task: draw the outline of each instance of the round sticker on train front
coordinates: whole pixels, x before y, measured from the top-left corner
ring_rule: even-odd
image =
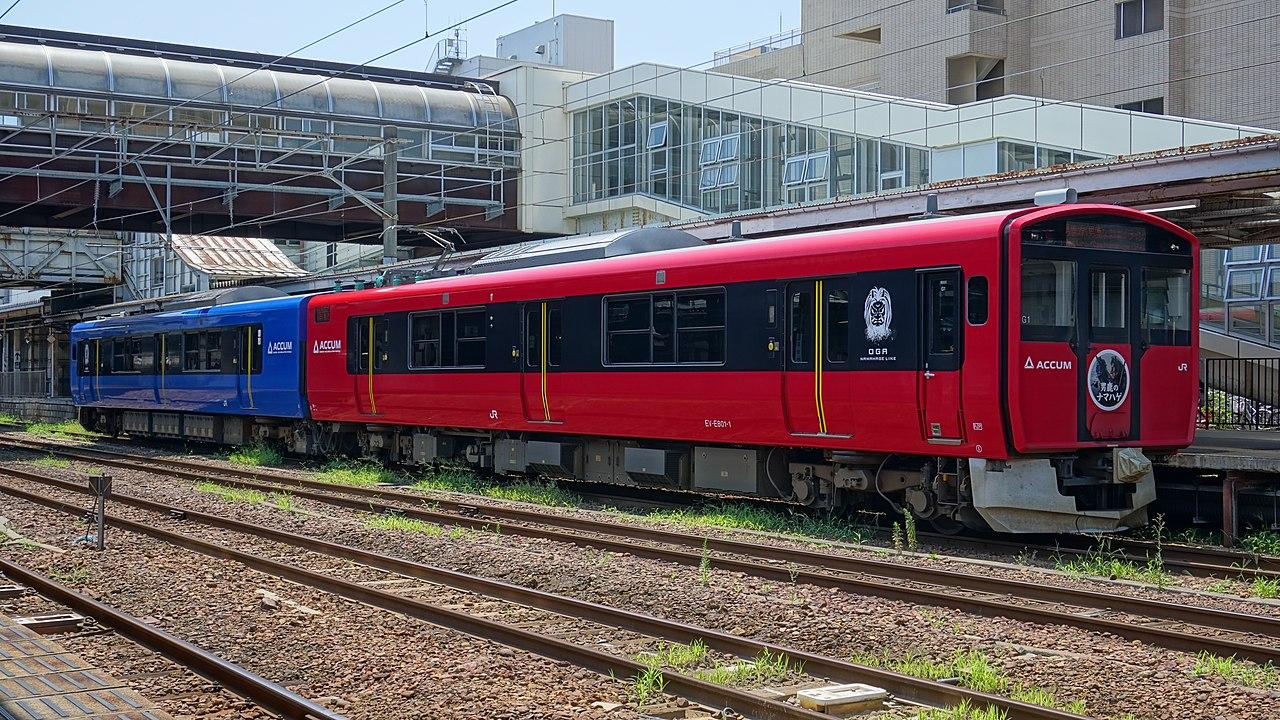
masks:
[[[1130,378],[1129,368],[1125,359],[1118,351],[1107,349],[1098,353],[1090,363],[1087,375],[1088,393],[1095,406],[1104,411],[1113,411],[1119,408],[1125,401],[1129,392]]]

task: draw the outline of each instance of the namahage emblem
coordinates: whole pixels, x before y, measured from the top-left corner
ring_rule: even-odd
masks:
[[[864,305],[865,335],[867,340],[871,342],[882,342],[892,338],[893,332],[891,328],[892,314],[892,305],[890,293],[884,287],[873,287],[868,294]]]
[[[1126,360],[1118,351],[1107,349],[1098,353],[1090,363],[1087,374],[1088,393],[1095,406],[1104,411],[1114,411],[1123,404],[1129,392],[1130,376]]]

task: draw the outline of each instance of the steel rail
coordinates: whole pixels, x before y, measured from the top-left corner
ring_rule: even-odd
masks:
[[[800,582],[899,601],[947,607],[986,616],[1005,617],[1026,622],[1063,625],[1138,640],[1177,651],[1196,653],[1204,650],[1254,661],[1280,663],[1280,647],[1159,627],[1148,624],[1111,620],[1063,611],[1011,604],[1009,588],[1032,587],[1040,598],[1056,603],[1070,603],[1069,598],[1105,598],[1106,604],[1095,609],[1139,608],[1135,614],[1219,629],[1275,636],[1276,618],[1000,579],[763,545],[496,506],[479,506],[373,488],[330,484],[236,469],[223,474],[224,467],[212,472],[202,466],[201,472],[178,469],[164,470],[177,477],[272,492],[289,485],[294,496],[363,512],[394,513],[430,522],[486,530],[500,529],[504,533],[594,547],[696,567],[708,561],[716,567],[783,582]],[[993,598],[959,596],[948,590],[927,589],[786,566],[778,562],[805,563],[827,568],[874,574],[883,565],[894,579],[939,585],[939,578],[971,580],[977,592],[998,596]],[[637,544],[631,539],[658,542],[751,556],[761,562]],[[155,473],[162,472],[139,461],[86,456],[98,463]],[[499,520],[514,520],[595,534],[590,536],[524,525],[501,525]],[[389,497],[400,502],[432,503],[432,508],[390,505],[367,499]],[[224,477],[228,474],[269,478],[275,485]],[[66,458],[78,455],[55,446],[47,449]],[[445,507],[455,508],[456,514],[440,510]]]
[[[123,611],[83,595],[31,569],[0,556],[0,571],[9,578],[29,586],[42,596],[95,619],[136,643],[157,653],[275,714],[291,720],[346,720],[346,718],[250,671],[166,632]]]
[[[110,500],[153,513],[258,537],[453,588],[683,643],[701,640],[712,649],[745,658],[754,657],[764,651],[802,662],[807,672],[841,683],[868,683],[881,687],[910,702],[936,706],[954,705],[966,701],[977,708],[985,704],[1003,709],[1011,720],[1076,720],[1083,716],[967,689],[951,684],[925,680],[879,668],[861,665],[777,644],[746,638],[712,629],[570,597],[383,554],[208,513],[113,492]],[[0,467],[0,473],[81,494],[92,494],[87,486],[31,472]],[[7,486],[0,482],[0,492],[7,492]]]
[[[208,541],[165,530],[109,513],[106,518],[109,525],[212,557],[237,562],[251,569],[383,610],[397,613],[449,629],[555,660],[565,661],[582,668],[615,677],[633,677],[649,670],[645,664],[489,619],[477,617],[319,573]],[[732,708],[740,714],[763,720],[830,720],[830,716],[737,689],[708,682],[685,674],[662,670],[666,691],[707,707]],[[0,492],[74,516],[83,516],[83,509],[73,504],[0,483]]]
[[[1161,545],[1162,565],[1171,570],[1180,570],[1199,577],[1242,576],[1248,578],[1280,579],[1280,557],[1264,555],[1223,548],[1199,547],[1168,543]],[[958,536],[921,532],[918,537],[943,545],[965,545],[980,551],[999,546],[1013,552],[1028,550],[1053,554],[1083,557],[1089,553],[1089,549],[1077,547],[1068,538],[1068,544],[1052,546],[999,539]],[[70,448],[23,439],[2,438],[0,444],[27,445],[44,449],[72,450],[133,459],[140,462],[208,472],[211,468],[198,462],[166,458],[153,458],[97,448]],[[1118,559],[1141,563],[1148,562],[1156,548],[1154,542],[1113,536],[1108,536]],[[216,471],[256,480],[305,484],[309,481],[284,475],[237,468],[218,468]],[[417,497],[384,489],[366,488],[352,491],[359,493],[363,491],[374,497]],[[496,511],[509,509],[480,503],[472,505]],[[22,430],[20,426],[0,425],[0,430]],[[311,487],[332,485],[315,482]]]
[[[451,501],[380,488],[332,484],[236,468],[215,468],[174,460],[153,460],[107,451],[92,450],[93,461],[148,472],[158,471],[146,465],[171,464],[170,472],[184,479],[242,485],[251,489],[274,491],[280,488],[262,485],[260,481],[303,488],[291,491],[297,496],[362,511],[395,512],[438,523],[467,525],[481,530],[494,524],[488,519],[515,521],[585,532],[741,555],[764,560],[788,562],[905,581],[950,586],[980,593],[1132,614],[1234,632],[1242,632],[1280,638],[1280,618],[1200,607],[1074,588],[939,569],[915,567],[906,564],[748,542],[488,504]],[[406,503],[431,503],[432,509],[394,506],[344,498],[343,494]],[[677,558],[655,548],[624,544],[621,552],[663,552],[663,559]],[[72,458],[81,451],[42,445],[43,449]],[[504,526],[504,531],[523,534],[534,529],[516,526]],[[603,544],[605,539],[573,537],[570,541]],[[564,540],[563,535],[542,533],[537,537]],[[229,480],[224,474],[253,480]],[[716,557],[713,562],[721,565],[729,560]],[[689,561],[687,552],[677,556]],[[803,572],[799,576],[822,576]]]

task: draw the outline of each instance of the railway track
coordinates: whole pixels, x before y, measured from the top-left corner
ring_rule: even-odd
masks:
[[[967,703],[975,707],[987,705],[999,708],[1012,720],[1077,720],[1082,716],[970,690],[952,684],[924,680],[877,668],[864,666],[787,647],[450,570],[224,517],[115,493],[112,501],[172,519],[237,533],[352,562],[362,566],[490,598],[674,642],[689,643],[699,639],[712,650],[740,657],[753,657],[765,652],[801,663],[804,673],[837,682],[862,682],[885,688],[898,698],[914,704],[943,706]],[[599,672],[619,676],[637,675],[646,668],[642,663],[546,635],[351,582],[213,542],[129,518],[109,514],[109,524],[210,556],[237,561],[248,567],[351,599]],[[712,684],[687,675],[668,671],[664,673],[667,691],[712,708],[730,707],[750,717],[813,720],[830,716],[759,696],[748,691]],[[0,482],[0,492],[75,516],[83,511],[78,505]],[[86,486],[33,472],[3,468],[1,474],[64,491],[88,494]]]
[[[1118,636],[1184,652],[1206,651],[1261,662],[1280,662],[1280,619],[1271,617],[953,571],[919,567],[894,562],[759,544],[660,529],[490,504],[431,499],[431,508],[422,507],[425,497],[387,488],[337,485],[238,468],[210,468],[190,461],[135,457],[111,451],[77,449],[6,439],[0,445],[30,449],[99,464],[271,492],[287,488],[293,496],[364,512],[394,513],[438,524],[467,527],[578,544],[692,566],[708,561],[716,567],[783,582],[801,582],[907,602],[949,607],[986,616],[996,616],[1036,623],[1064,625]],[[1103,613],[1122,613],[1132,618],[1107,619]],[[1187,627],[1167,628],[1172,623]]]
[[[121,610],[79,593],[38,572],[0,556],[0,573],[9,579],[23,584],[45,598],[92,618],[124,637],[227,689],[263,709],[289,720],[345,720],[345,716],[338,714],[254,673],[183,640]]]

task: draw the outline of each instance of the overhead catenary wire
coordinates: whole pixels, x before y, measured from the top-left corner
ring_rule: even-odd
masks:
[[[318,202],[304,205],[279,213],[243,221],[235,222],[223,227],[197,234],[208,235],[218,234],[239,227],[243,227],[247,225],[265,224],[274,221],[273,218],[278,217],[282,219],[296,219],[306,217],[310,217],[327,214],[328,210],[315,213],[297,214],[298,211],[317,206],[322,203]],[[1256,18],[1251,20],[1221,26],[1206,28],[1174,37],[1170,37],[1152,42],[1114,50],[1082,58],[1078,58],[1053,64],[1045,67],[1054,67],[1121,52],[1129,52],[1134,51],[1201,33],[1218,31],[1250,22],[1257,22]],[[1045,106],[1060,103],[1073,102],[1091,97],[1114,94],[1125,91],[1167,84],[1163,82],[1145,85],[1133,86],[1129,88],[1065,100],[1042,102],[1040,106]],[[1262,65],[1270,64],[1269,61],[1251,66],[1231,68],[1219,71],[1169,80],[1169,83],[1178,82],[1203,77],[1232,72],[1236,72]],[[435,227],[454,222],[471,217],[477,217],[483,213],[476,212],[469,215],[455,216],[438,221],[417,225],[421,228]],[[569,169],[565,168],[561,170],[536,170],[528,172],[546,175],[564,175]],[[545,199],[536,206],[550,206],[547,204],[559,200],[565,200],[572,199],[571,195]],[[310,176],[308,174],[279,180],[281,184]],[[916,130],[902,130],[879,137],[882,139],[894,136],[899,133],[912,132]],[[559,140],[545,142],[530,146],[525,146],[525,150],[531,149],[554,142],[562,142]],[[859,60],[836,67],[844,67],[867,61]],[[1040,68],[1034,68],[1022,71],[1016,74],[1036,72]],[[1087,2],[1059,9],[1061,10],[1088,4]],[[156,210],[146,210],[135,214],[150,214]],[[350,237],[348,240],[363,239],[363,235]],[[1019,108],[1009,112],[1024,112],[1026,108]],[[550,110],[561,110],[557,108],[548,108],[538,112],[546,112]],[[793,119],[789,122],[804,122],[804,119]],[[206,202],[206,199],[192,202],[187,204],[194,204],[198,202]],[[447,167],[463,167],[463,165],[455,164]],[[783,78],[775,82],[787,82]],[[914,48],[909,48],[898,52],[904,52]],[[695,168],[690,172],[697,172],[699,168]],[[735,92],[723,97],[731,97]],[[1015,22],[1020,19],[1016,19],[1006,22]],[[677,173],[676,176],[683,176],[683,173]],[[678,70],[674,70],[670,73],[680,72]],[[458,189],[467,189],[463,187]],[[376,233],[370,233],[371,236]],[[318,173],[310,173],[313,175]]]

